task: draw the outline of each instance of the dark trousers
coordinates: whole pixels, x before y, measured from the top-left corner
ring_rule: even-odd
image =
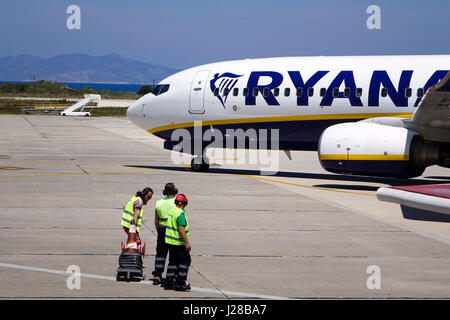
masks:
[[[190,253],[186,249],[185,245],[181,246],[173,245],[168,244],[169,250],[169,263],[167,268],[166,281],[166,286],[181,285],[186,284],[187,277],[191,261]]]
[[[158,231],[155,262],[155,270],[151,273],[155,276],[163,277],[162,276],[162,275],[164,271],[165,263],[169,248],[167,244],[165,242],[165,237],[166,227],[162,226],[159,226]]]

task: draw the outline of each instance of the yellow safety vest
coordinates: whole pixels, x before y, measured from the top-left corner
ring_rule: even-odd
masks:
[[[183,213],[183,209],[181,209],[175,206],[169,212],[167,225],[166,230],[165,238],[165,242],[169,244],[181,246],[186,244],[184,242],[182,239],[178,230],[177,218]],[[189,237],[189,225],[187,217],[186,218],[186,224],[185,228],[186,236],[187,240]]]
[[[159,219],[159,225],[162,226],[167,226],[168,216],[170,210],[175,206],[174,201],[175,197],[166,197],[162,199],[157,201],[155,209]]]
[[[132,222],[134,217],[134,204],[137,199],[141,200],[141,198],[136,196],[134,196],[128,203],[125,208],[123,212],[122,221],[122,226],[129,228],[130,228]],[[143,207],[142,205],[136,224],[136,231],[140,233],[140,228],[142,220],[143,211]]]

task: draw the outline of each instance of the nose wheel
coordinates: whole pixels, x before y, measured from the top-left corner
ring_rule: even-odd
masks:
[[[206,157],[195,156],[191,161],[191,170],[195,172],[204,172],[208,170],[210,166],[209,161],[210,160]]]

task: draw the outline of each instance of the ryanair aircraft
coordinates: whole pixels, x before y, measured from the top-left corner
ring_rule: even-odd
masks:
[[[244,130],[278,129],[277,146],[281,150],[318,150],[320,163],[326,170],[337,173],[377,176],[410,177],[420,176],[428,165],[450,166],[450,55],[411,55],[405,56],[289,57],[279,58],[249,59],[208,64],[184,70],[161,81],[152,92],[137,100],[126,112],[130,120],[147,131],[165,140],[165,148],[172,150],[178,141],[172,141],[172,133],[178,129],[188,130],[194,137],[194,130],[200,120],[202,131],[213,130],[226,135],[227,129]],[[192,170],[208,170],[209,164],[202,151],[209,146],[204,141],[200,141],[201,148],[191,148],[191,153],[197,156],[192,163]],[[256,148],[268,148],[272,141],[263,145],[258,141]],[[248,141],[241,147],[248,148],[256,146]],[[200,159],[200,165],[196,165],[195,159]]]

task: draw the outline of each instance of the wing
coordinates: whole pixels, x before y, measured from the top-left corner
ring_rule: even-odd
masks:
[[[401,205],[424,210],[447,214],[450,214],[450,185],[445,184],[443,185],[426,185],[406,186],[383,188],[379,188],[376,194],[379,200],[396,203]]]
[[[444,78],[435,85],[429,88],[410,120],[403,120],[405,127],[416,131],[422,135],[425,140],[436,142],[450,142],[450,70]]]

